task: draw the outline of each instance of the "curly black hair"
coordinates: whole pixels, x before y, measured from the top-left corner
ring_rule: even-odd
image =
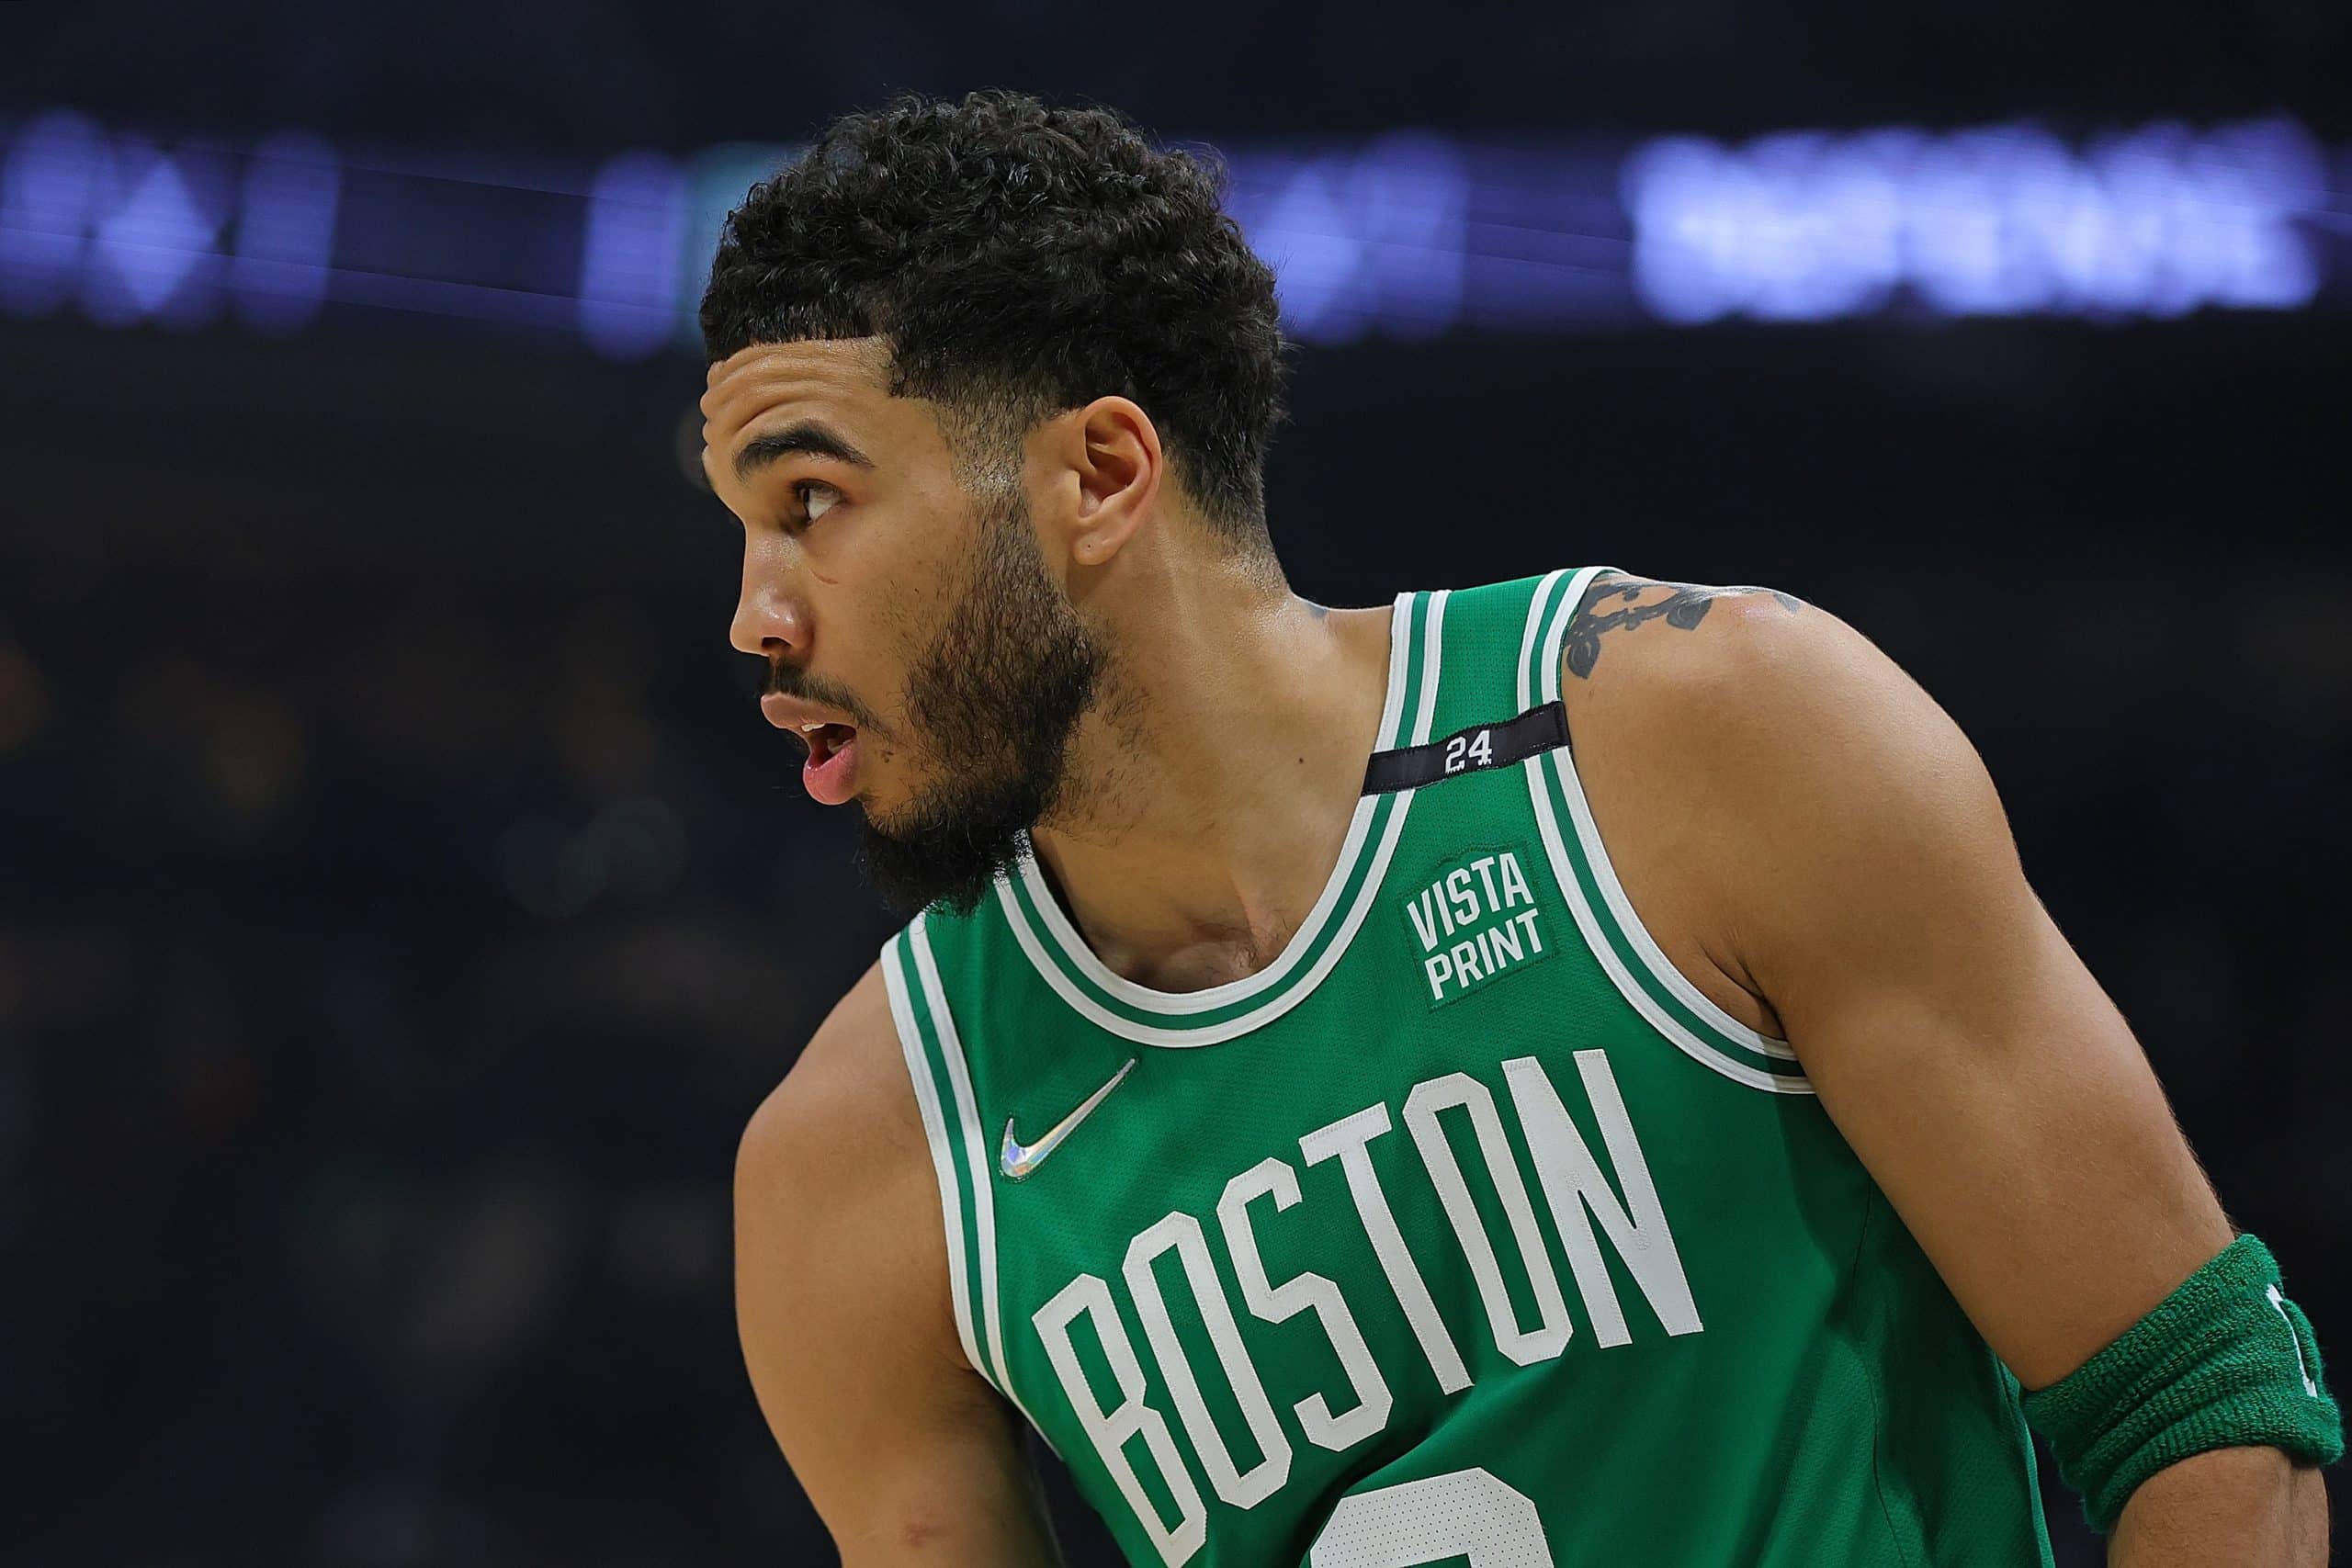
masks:
[[[831,122],[799,160],[753,188],[727,220],[699,311],[707,355],[713,364],[754,343],[883,335],[891,348],[890,393],[938,401],[968,438],[1006,446],[1040,419],[1109,394],[1133,398],[1160,427],[1176,479],[1205,521],[1230,544],[1268,553],[1261,473],[1269,439],[1280,418],[1284,357],[1272,275],[1219,206],[1223,171],[1212,157],[1155,148],[1123,117],[1103,107],[1055,107],[1012,91],[981,91],[953,104],[910,96]]]

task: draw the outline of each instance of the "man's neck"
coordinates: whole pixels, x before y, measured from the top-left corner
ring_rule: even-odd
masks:
[[[1248,976],[1272,962],[1312,909],[1338,861],[1358,799],[1386,694],[1390,608],[1326,611],[1283,591],[1236,592],[1229,578],[1191,584],[1160,583],[1148,622],[1128,626],[1102,708],[1080,728],[1068,806],[1033,834],[1037,857],[1086,942],[1115,974],[1164,991],[1192,991]]]

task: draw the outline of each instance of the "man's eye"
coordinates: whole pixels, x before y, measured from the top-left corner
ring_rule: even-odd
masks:
[[[805,522],[813,523],[842,499],[839,492],[831,487],[820,482],[804,480],[793,485],[794,494],[800,503]]]

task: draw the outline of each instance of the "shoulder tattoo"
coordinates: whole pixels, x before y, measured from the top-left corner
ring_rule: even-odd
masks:
[[[1597,580],[1588,589],[1566,634],[1566,666],[1578,678],[1589,678],[1600,657],[1606,635],[1659,619],[1683,631],[1698,628],[1716,599],[1767,593],[1791,615],[1801,609],[1801,600],[1780,591],[1753,586],[1710,586],[1609,575]]]

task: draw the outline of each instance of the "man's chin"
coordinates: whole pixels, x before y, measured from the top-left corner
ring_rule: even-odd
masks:
[[[1026,823],[1002,818],[989,824],[933,818],[910,830],[895,824],[878,824],[869,812],[863,822],[856,863],[865,881],[893,911],[907,918],[934,905],[957,914],[968,914],[978,906],[999,876],[1017,863],[1023,849]]]

